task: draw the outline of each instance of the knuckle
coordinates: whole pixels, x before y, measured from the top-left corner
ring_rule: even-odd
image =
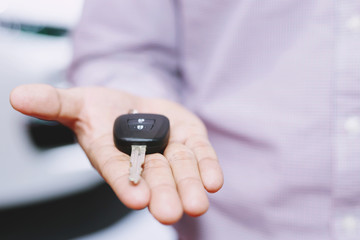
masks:
[[[119,175],[113,178],[114,179],[109,179],[108,182],[110,185],[110,186],[114,188],[115,187],[116,189],[116,186],[121,185],[124,179],[124,177],[128,174],[121,174],[123,175]]]
[[[201,184],[202,186],[202,182],[201,182],[200,178],[196,177],[192,177],[188,176],[182,178],[177,181],[177,185],[180,186],[178,187],[186,185],[191,186],[195,186]]]
[[[190,160],[194,159],[194,155],[192,151],[190,149],[186,148],[181,148],[172,153],[169,157],[169,161],[172,162],[177,162],[186,160]]]
[[[151,187],[152,191],[159,191],[168,192],[177,191],[174,189],[176,189],[174,184],[168,183],[162,182],[164,183],[160,183]]]
[[[154,154],[147,156],[144,166],[144,170],[147,169],[165,168],[169,166],[169,165],[166,159],[160,154]]]
[[[217,159],[214,157],[209,156],[205,156],[203,157],[198,160],[199,164],[207,164],[217,162]]]
[[[123,161],[127,161],[124,157],[120,157],[116,155],[112,155],[114,156],[109,156],[101,165],[99,172],[103,178],[104,178],[108,181],[113,181],[113,179],[111,179],[111,176],[116,176],[116,173],[120,170],[116,168],[118,168],[119,162]]]
[[[99,144],[103,139],[105,136],[104,134],[102,137],[94,138],[96,140],[89,141],[88,143],[84,144],[85,146],[85,151],[87,155],[90,159],[94,159],[99,156],[103,156],[107,153],[112,151],[109,151],[109,149],[112,148],[112,145],[103,145]]]
[[[188,141],[190,142],[187,142],[187,146],[188,145],[192,148],[197,149],[201,149],[208,148],[210,144],[209,143],[208,141],[202,138],[198,137],[199,138],[193,138]]]

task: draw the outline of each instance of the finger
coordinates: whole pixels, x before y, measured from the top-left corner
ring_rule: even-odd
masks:
[[[186,141],[185,145],[189,147],[194,153],[198,162],[201,178],[204,185],[207,191],[211,193],[218,191],[223,185],[224,180],[223,179],[223,174],[216,154],[208,139],[202,135],[190,136]]]
[[[197,162],[193,153],[190,149],[181,143],[171,142],[168,146],[164,154],[170,163],[179,194],[183,205],[184,210],[188,215],[193,216],[198,216],[204,214],[207,210],[209,206],[209,202],[204,188],[202,182],[200,178]]]
[[[183,211],[181,202],[178,194],[169,163],[163,155],[159,154],[152,154],[147,156],[144,166],[144,171],[142,175],[148,184],[151,192],[151,197],[149,207],[149,209],[153,216],[160,222],[164,224],[172,224],[176,222],[181,218]]]
[[[32,84],[30,85],[23,85],[16,88],[10,93],[10,102],[15,109],[25,114],[47,120],[54,120],[66,123],[67,122],[74,120],[79,117],[79,114],[81,110],[82,100],[81,95],[78,93],[79,89],[71,89],[67,90],[63,89],[57,89],[48,85],[38,84]]]
[[[87,147],[85,151],[93,165],[110,186],[123,204],[132,209],[141,209],[148,206],[150,198],[150,191],[146,182],[142,180],[136,185],[129,181],[129,156],[121,152],[115,148],[110,136],[105,136],[98,139]]]

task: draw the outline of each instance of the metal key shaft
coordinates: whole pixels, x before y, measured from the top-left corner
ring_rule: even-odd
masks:
[[[146,145],[133,145],[132,147],[130,159],[129,179],[129,180],[135,184],[136,184],[139,182],[143,168],[142,165],[144,164],[146,151]]]

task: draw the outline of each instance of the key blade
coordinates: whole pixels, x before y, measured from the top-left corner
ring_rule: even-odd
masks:
[[[133,145],[132,147],[130,159],[130,165],[129,180],[135,184],[136,184],[139,182],[143,168],[142,167],[143,163],[144,165],[145,159],[146,149],[146,145]]]

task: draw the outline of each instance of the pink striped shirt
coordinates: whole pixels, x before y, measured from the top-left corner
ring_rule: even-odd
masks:
[[[271,1],[249,0],[88,0],[80,23],[74,35],[75,55],[69,78],[79,85],[104,85],[123,89],[140,95],[163,97],[180,102],[201,117],[207,126],[224,171],[225,183],[221,192],[210,195],[211,205],[209,211],[199,218],[184,217],[176,226],[181,239],[214,240],[225,239],[262,240],[331,240],[351,240],[360,239],[360,0],[293,0]]]

